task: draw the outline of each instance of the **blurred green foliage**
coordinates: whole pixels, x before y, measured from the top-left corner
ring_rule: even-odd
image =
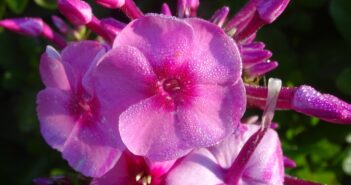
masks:
[[[275,71],[268,75],[281,78],[285,85],[294,85],[309,84],[324,92],[328,92],[351,102],[351,0],[293,0],[286,11],[274,24],[265,27],[258,33],[258,40],[264,41],[269,49],[274,53],[273,59],[279,61],[280,67]],[[1,101],[0,112],[1,119],[0,130],[0,143],[1,151],[0,164],[1,184],[12,185],[30,184],[32,179],[39,176],[62,175],[74,176],[74,173],[56,151],[52,150],[41,138],[35,110],[36,93],[43,88],[38,71],[38,64],[40,55],[43,51],[47,42],[37,38],[29,38],[17,35],[0,29],[0,97]],[[351,126],[331,124],[290,111],[276,113],[275,121],[281,124],[278,131],[283,144],[284,153],[297,162],[298,167],[294,169],[286,169],[287,173],[298,177],[334,185],[351,185]],[[59,14],[55,7],[55,0],[0,0],[0,18],[24,16],[40,16],[50,23],[50,15]],[[198,15],[208,19],[216,9],[224,5],[231,6],[231,16],[246,2],[242,0],[231,1],[227,0],[203,0]],[[159,11],[162,0],[143,1],[135,0],[145,12],[152,12]],[[113,16],[122,20],[126,20],[118,10],[107,10],[94,5],[94,11],[99,17],[106,16]],[[168,0],[172,7],[175,13],[175,0]]]

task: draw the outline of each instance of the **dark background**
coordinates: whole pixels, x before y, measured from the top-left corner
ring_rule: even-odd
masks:
[[[279,19],[271,25],[266,26],[259,32],[257,40],[264,41],[269,49],[273,52],[273,59],[279,61],[279,68],[267,76],[282,78],[285,86],[296,86],[304,84],[312,85],[321,91],[333,94],[351,103],[351,0],[292,0],[287,9]],[[25,37],[0,29],[0,152],[0,184],[9,185],[31,184],[32,179],[39,176],[62,175],[75,176],[74,172],[69,168],[58,152],[51,149],[41,138],[35,110],[35,101],[37,92],[44,87],[39,80],[38,68],[39,56],[43,52],[47,42],[41,39]],[[278,131],[283,144],[284,154],[297,161],[298,167],[294,169],[286,169],[287,173],[298,177],[334,185],[351,185],[351,126],[331,124],[290,111],[277,112],[274,120],[280,124]],[[50,16],[54,14],[60,15],[55,8],[55,0],[0,0],[0,18],[28,16],[35,16],[42,17],[50,24]],[[199,12],[200,17],[209,18],[216,9],[227,4],[231,9],[231,15],[241,7],[245,1],[241,0],[202,0]],[[161,0],[135,0],[144,12],[158,12],[162,2]],[[109,10],[98,7],[91,1],[94,6],[94,11],[98,17],[113,16],[122,20],[128,20],[117,10]],[[175,0],[169,1],[175,13]]]

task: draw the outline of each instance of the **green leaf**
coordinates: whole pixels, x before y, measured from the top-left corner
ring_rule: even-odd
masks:
[[[34,0],[35,3],[40,6],[44,8],[51,9],[56,9],[57,7],[57,5],[56,0]]]
[[[351,41],[351,1],[349,0],[333,0],[330,5],[330,12],[336,26],[341,34],[350,41]]]
[[[351,81],[351,68],[345,68],[337,78],[336,85],[339,90],[344,93],[348,95],[351,95],[351,85],[350,87]]]
[[[6,2],[11,11],[17,14],[21,14],[24,10],[26,7],[28,3],[28,0],[6,0]]]

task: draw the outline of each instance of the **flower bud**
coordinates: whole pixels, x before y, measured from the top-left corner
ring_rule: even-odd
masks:
[[[108,8],[119,8],[123,6],[124,6],[125,2],[125,0],[96,0],[96,3],[100,4],[100,5],[105,7]]]
[[[93,15],[92,10],[89,4],[81,0],[58,0],[58,7],[60,12],[72,23],[76,25],[84,25],[88,23],[92,20]]]
[[[292,109],[298,112],[320,118],[320,119],[336,123],[345,123],[343,124],[351,123],[351,105],[343,101],[332,95],[328,94],[323,94],[319,92],[313,88],[309,86],[303,85],[296,90],[292,99]]]
[[[5,19],[0,21],[0,27],[2,27],[9,30],[23,35],[37,37],[35,36],[40,36],[41,32],[42,34],[44,24],[41,18],[31,18],[25,17],[27,18],[21,18]]]

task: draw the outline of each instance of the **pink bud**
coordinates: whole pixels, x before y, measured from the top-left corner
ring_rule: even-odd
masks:
[[[246,49],[242,49],[241,52],[242,57],[243,61],[243,64],[244,68],[248,68],[261,62],[264,62],[269,59],[272,55],[272,54],[270,51],[262,49],[251,49],[253,50]]]
[[[290,0],[249,0],[243,8],[230,20],[226,26],[226,30],[229,31],[234,30],[235,32],[234,38],[238,41],[244,40],[245,39],[256,33],[258,29],[260,29],[263,25],[272,23],[282,13],[286,7]]]
[[[123,6],[124,6],[125,2],[125,0],[95,0],[96,2],[97,3],[107,8],[119,8]]]
[[[56,16],[52,16],[52,20],[54,24],[59,31],[64,34],[68,33],[70,30],[70,28],[60,17]]]
[[[271,61],[267,60],[267,62],[263,62],[256,64],[251,67],[247,69],[246,70],[247,74],[251,77],[260,76],[265,74],[273,70],[277,67],[278,67],[278,62],[274,61]]]
[[[298,112],[317,117],[324,120],[336,123],[351,124],[351,105],[343,101],[332,95],[328,94],[323,94],[317,91],[313,87],[303,85],[296,89],[294,96],[292,99],[292,109]]]
[[[41,18],[14,18],[12,19],[5,19],[0,21],[0,27],[2,27],[4,28],[23,35],[37,37],[35,36],[40,36],[43,30],[43,26],[44,24]]]
[[[296,161],[294,161],[291,159],[285,156],[284,156],[283,160],[284,164],[285,167],[290,168],[295,168],[297,166],[295,162]]]
[[[183,17],[196,16],[196,12],[198,8],[200,3],[199,0],[178,0],[178,15],[179,17]]]
[[[296,111],[307,115],[316,117],[323,120],[334,123],[347,124],[351,124],[351,104],[348,103],[332,95],[328,94],[323,94],[311,87],[306,85],[303,85],[299,87],[289,88],[283,88],[279,96],[278,100],[277,109],[291,109]],[[245,85],[249,105],[257,107],[262,108],[266,101],[265,97],[267,93],[267,88],[258,86]]]
[[[89,4],[81,0],[58,0],[58,7],[60,12],[71,22],[76,25],[84,25],[88,23],[92,20],[93,14],[92,15],[92,10]]]
[[[172,13],[168,4],[167,3],[163,3],[162,6],[161,10],[162,14],[172,16]]]
[[[101,26],[105,29],[111,40],[115,40],[114,39],[119,32],[125,27],[125,24],[119,21],[112,18],[106,18],[101,20]]]
[[[267,23],[272,23],[276,18],[280,16],[283,11],[284,11],[290,0],[260,0],[257,6],[257,11],[259,14],[261,19],[265,21]]]
[[[2,27],[9,30],[17,33],[20,34],[33,37],[38,37],[40,36],[54,43],[58,46],[63,48],[66,44],[65,40],[58,34],[54,32],[53,31],[41,18],[36,18],[26,17],[24,18],[16,18],[0,20],[0,27]]]
[[[214,14],[211,19],[212,22],[220,27],[222,27],[224,23],[225,22],[228,15],[230,9],[228,8],[230,7],[225,6],[223,7],[222,8],[217,10]]]

